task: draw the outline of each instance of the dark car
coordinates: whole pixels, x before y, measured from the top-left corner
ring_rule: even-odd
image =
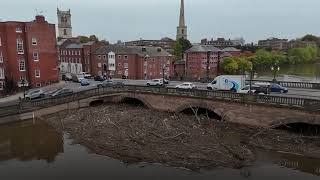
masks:
[[[122,81],[120,81],[106,80],[102,82],[97,85],[98,88],[111,87],[116,87],[114,88],[118,87],[122,87],[124,86],[124,82]]]
[[[288,89],[284,87],[280,86],[282,85],[276,84],[271,84],[270,88],[270,92],[277,93],[288,93]]]
[[[95,76],[94,79],[94,81],[101,81],[101,82],[107,79],[103,76]]]

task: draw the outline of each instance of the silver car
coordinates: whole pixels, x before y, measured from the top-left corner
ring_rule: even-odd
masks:
[[[36,99],[39,98],[44,98],[45,96],[45,92],[41,89],[34,89],[36,90],[31,90],[26,93],[25,98],[25,99],[30,100]]]

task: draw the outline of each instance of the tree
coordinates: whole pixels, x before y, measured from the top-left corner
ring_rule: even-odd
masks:
[[[236,58],[238,66],[239,71],[241,71],[238,73],[243,74],[247,71],[251,70],[253,67],[253,65],[251,61],[250,61],[246,58]]]
[[[174,43],[173,47],[174,53],[173,53],[175,57],[176,60],[180,60],[183,59],[183,55],[185,51],[186,51],[192,47],[192,45],[189,40],[185,39],[181,39],[183,38],[179,39]]]
[[[80,40],[80,43],[86,43],[90,41],[90,39],[86,36],[79,36]]]
[[[224,72],[228,74],[234,74],[239,68],[236,58],[232,57],[226,57],[228,58],[224,58],[221,62],[220,60],[220,67],[222,70]]]
[[[173,53],[175,57],[175,60],[179,61],[179,60],[183,59],[183,48],[180,42],[178,41],[176,41],[173,46]]]
[[[98,42],[100,40],[94,35],[90,35],[89,38],[90,41],[93,41]]]
[[[320,39],[316,36],[311,34],[309,34],[305,35],[302,39],[302,41],[309,41],[318,42],[319,40]]]

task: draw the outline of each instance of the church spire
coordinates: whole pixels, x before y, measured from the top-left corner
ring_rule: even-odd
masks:
[[[180,14],[179,25],[181,27],[185,26],[185,22],[184,11],[184,0],[181,0]]]
[[[185,23],[184,8],[184,0],[181,0],[180,12],[179,21],[179,26],[177,28],[177,36],[176,38],[177,40],[182,38],[183,39],[187,39],[187,27]]]

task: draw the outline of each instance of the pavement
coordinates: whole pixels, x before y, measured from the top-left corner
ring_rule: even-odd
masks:
[[[48,94],[49,94],[59,89],[63,88],[67,88],[71,89],[75,92],[79,92],[82,91],[96,88],[97,86],[100,82],[92,80],[89,80],[90,84],[89,86],[81,86],[80,83],[77,83],[69,81],[61,81],[58,83],[47,86],[41,88]],[[320,90],[312,89],[304,89],[292,88],[288,88],[289,93],[285,94],[281,94],[277,93],[271,95],[289,97],[303,98],[307,98],[320,100]],[[3,106],[18,104],[19,100],[19,97],[23,98],[23,93],[19,93],[19,94],[14,95],[3,98],[0,99],[0,107]],[[127,80],[113,79],[115,80],[124,81],[125,85],[132,85],[145,86],[147,82],[147,80]],[[194,82],[195,85],[200,89],[206,90],[207,84],[208,83]],[[175,88],[175,86],[180,84],[184,82],[178,81],[170,81],[170,83],[166,86],[170,88]]]

